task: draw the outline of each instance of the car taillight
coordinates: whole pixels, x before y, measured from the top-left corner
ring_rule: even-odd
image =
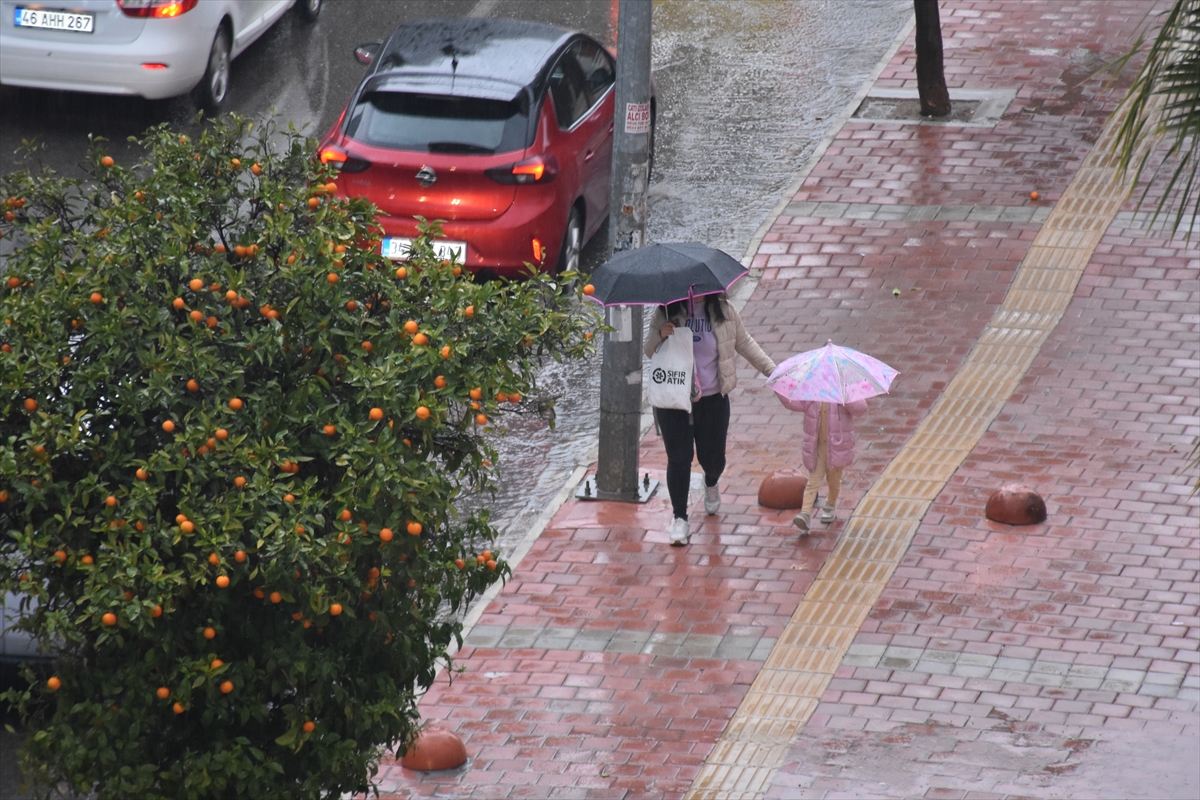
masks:
[[[511,165],[486,170],[485,174],[494,181],[504,184],[517,184],[548,183],[556,177],[559,172],[557,159],[552,155],[534,157]]]
[[[319,159],[322,164],[329,165],[340,172],[355,173],[364,171],[371,165],[369,161],[351,156],[338,147],[330,146],[320,150]]]
[[[198,0],[117,0],[117,4],[125,16],[144,18],[170,18],[179,16],[196,7]]]
[[[540,263],[543,259],[545,254],[542,244],[539,239],[533,237],[532,242],[533,257],[535,261]]]

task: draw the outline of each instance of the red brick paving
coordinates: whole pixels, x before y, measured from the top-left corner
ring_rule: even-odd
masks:
[[[1060,325],[990,430],[935,502],[856,642],[1197,679],[1198,669],[1197,502],[1189,493],[1185,456],[1200,426],[1200,263],[1180,240],[1112,227],[1098,248]],[[1197,751],[1196,690],[1174,697],[843,665],[770,789],[769,798],[1096,796],[1097,786],[1196,792],[1200,776],[1163,760],[1163,754]],[[456,676],[443,675],[421,703],[422,714],[460,733],[472,758],[461,770],[421,775],[384,761],[384,797],[545,798],[681,798],[755,676],[759,662],[592,652],[474,648],[468,635]],[[798,425],[743,364],[734,410],[723,514],[702,521],[688,549],[665,546],[666,499],[642,507],[569,501],[556,515],[478,624],[776,637],[829,551],[840,522],[803,542],[794,538],[789,513],[759,508],[754,499],[763,476],[799,462]],[[943,0],[940,4],[950,88],[1017,88],[1017,98],[994,129],[854,121],[845,125],[794,199],[853,203],[1025,205],[1033,188],[1051,202],[1065,188],[1128,84],[1087,78],[1121,52],[1153,3]],[[830,338],[876,355],[902,371],[891,396],[874,401],[860,428],[859,462],[846,475],[841,508],[850,510],[902,446],[955,372],[1002,298],[1038,226],[998,222],[907,222],[779,217],[753,260],[762,279],[742,314],[754,336],[777,360]],[[1000,483],[1017,480],[1034,486],[1047,499],[1049,522],[1031,529],[1013,529],[982,519],[982,503]],[[911,85],[911,38],[879,77],[879,86]],[[660,479],[666,460],[653,432],[642,442],[641,466]]]

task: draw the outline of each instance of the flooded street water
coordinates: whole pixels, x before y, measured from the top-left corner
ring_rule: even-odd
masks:
[[[649,196],[649,241],[699,241],[741,258],[761,224],[912,15],[911,0],[801,0],[797,2],[746,2],[742,0],[659,0],[654,4],[652,61],[659,105],[654,174]],[[594,461],[598,432],[601,353],[585,364],[550,364],[542,371],[543,391],[557,397],[557,430],[525,420],[499,441],[501,478],[498,496],[489,504],[501,535],[500,552],[511,554],[577,467]],[[585,268],[594,269],[602,258],[601,233],[585,252]]]

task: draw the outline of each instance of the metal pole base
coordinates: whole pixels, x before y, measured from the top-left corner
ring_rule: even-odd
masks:
[[[631,494],[600,492],[597,487],[596,479],[594,475],[587,477],[576,490],[575,498],[585,500],[601,500],[643,503],[647,502],[658,488],[659,480],[651,479],[647,472],[643,480],[637,484],[637,493],[636,497]]]

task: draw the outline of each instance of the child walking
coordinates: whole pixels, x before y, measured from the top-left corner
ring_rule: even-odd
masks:
[[[868,410],[865,400],[857,400],[844,405],[814,401],[785,401],[785,407],[804,413],[802,455],[803,463],[809,475],[800,513],[794,517],[793,523],[800,531],[801,537],[810,534],[811,514],[820,489],[826,488],[825,500],[820,516],[821,523],[829,524],[835,520],[843,470],[854,461],[856,443],[853,427],[853,419]]]

